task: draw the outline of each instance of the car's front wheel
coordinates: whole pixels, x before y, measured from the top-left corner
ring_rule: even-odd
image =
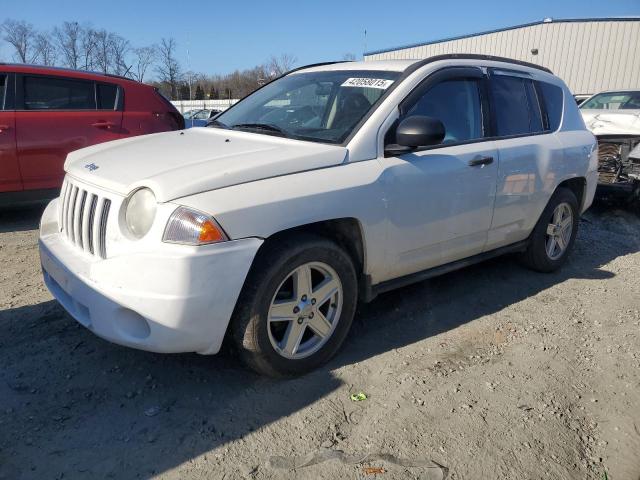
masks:
[[[353,263],[349,255],[336,244],[326,239],[310,235],[297,235],[285,240],[281,238],[271,242],[262,249],[251,270],[237,304],[231,328],[234,339],[242,357],[249,366],[260,373],[272,376],[296,375],[306,373],[330,359],[338,350],[350,329],[357,301],[357,279]]]

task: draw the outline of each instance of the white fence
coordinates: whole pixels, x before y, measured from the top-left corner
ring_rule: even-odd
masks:
[[[238,101],[237,99],[218,99],[216,100],[186,100],[172,101],[171,103],[182,113],[195,109],[213,109],[223,111],[225,110]]]

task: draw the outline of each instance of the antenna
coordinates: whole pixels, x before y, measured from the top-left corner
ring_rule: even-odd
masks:
[[[191,101],[193,97],[192,96],[192,75],[190,61],[190,38],[188,33],[187,35],[187,67],[188,71],[187,73],[188,77],[189,93],[189,100]]]
[[[362,56],[364,60],[364,54],[367,50],[367,31],[365,27],[364,31],[363,48],[363,54]]]

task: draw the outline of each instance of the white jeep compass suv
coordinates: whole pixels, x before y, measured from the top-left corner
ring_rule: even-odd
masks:
[[[563,264],[573,245],[581,213],[591,205],[597,181],[596,138],[587,131],[567,85],[542,67],[506,59],[474,55],[447,55],[416,61],[407,60],[321,64],[297,69],[264,86],[220,115],[209,127],[126,139],[90,147],[69,154],[65,167],[67,174],[60,197],[49,204],[41,221],[40,251],[45,282],[54,296],[75,319],[100,336],[117,343],[151,351],[215,354],[227,333],[251,368],[270,375],[301,374],[332,358],[347,336],[358,301],[370,301],[379,293],[507,252],[520,252],[525,263],[536,271],[551,272]]]

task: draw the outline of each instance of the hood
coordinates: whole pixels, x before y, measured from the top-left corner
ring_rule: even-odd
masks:
[[[315,143],[253,133],[211,128],[194,128],[186,130],[135,137],[96,145],[70,153],[65,164],[65,169],[70,175],[90,184],[124,195],[142,186],[151,188],[159,201],[163,202],[198,193],[277,176],[337,165],[346,161],[348,152],[345,147]]]
[[[583,118],[588,129],[595,135],[640,135],[640,110],[603,110],[587,109],[581,111]]]

